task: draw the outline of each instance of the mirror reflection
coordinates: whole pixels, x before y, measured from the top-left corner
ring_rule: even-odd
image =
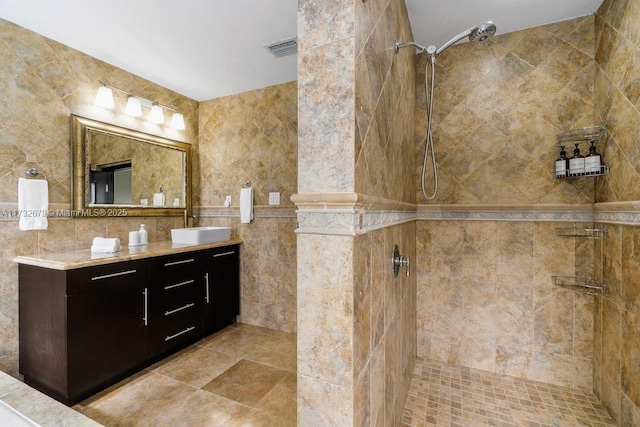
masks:
[[[74,116],[74,209],[85,209],[103,205],[128,208],[128,215],[155,215],[172,214],[171,210],[190,209],[189,144],[170,140],[91,120]]]

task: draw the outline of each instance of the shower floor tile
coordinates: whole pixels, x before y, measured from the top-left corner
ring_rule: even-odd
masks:
[[[451,426],[469,427],[473,426],[536,427],[572,427],[579,426],[594,427],[617,426],[605,409],[593,395],[583,393],[566,388],[449,364],[417,358],[415,367],[402,419],[402,427]]]

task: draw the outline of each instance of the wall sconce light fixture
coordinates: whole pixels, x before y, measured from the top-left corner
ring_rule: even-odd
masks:
[[[125,113],[133,117],[140,117],[142,116],[142,112],[141,103],[139,98],[133,96],[129,96],[127,100],[127,104],[125,109]]]
[[[111,88],[106,86],[107,85],[103,85],[99,87],[94,103],[99,106],[107,109],[114,108],[114,104],[113,93]]]
[[[184,118],[182,114],[180,113],[174,112],[176,113],[173,113],[172,119],[170,123],[170,127],[173,129],[178,130],[184,130],[185,128]]]
[[[153,104],[153,105],[147,117],[148,121],[152,122],[153,123],[160,124],[164,123],[164,115],[162,107],[161,107],[157,104]]]
[[[172,111],[173,115],[169,127],[176,130],[185,130],[184,116],[173,108],[152,101],[122,89],[100,82],[101,84],[94,102],[97,105],[104,108],[114,108],[113,90],[123,93],[127,96],[127,102],[125,110],[125,114],[135,117],[140,117],[143,115],[142,108],[151,109],[146,119],[150,122],[157,124],[162,124],[165,122],[164,109]]]

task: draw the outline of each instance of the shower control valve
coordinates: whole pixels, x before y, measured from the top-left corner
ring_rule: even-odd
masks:
[[[401,267],[405,267],[406,271],[406,275],[409,276],[410,274],[410,262],[409,258],[404,256],[400,255],[398,245],[394,245],[392,264],[394,277],[397,277]]]

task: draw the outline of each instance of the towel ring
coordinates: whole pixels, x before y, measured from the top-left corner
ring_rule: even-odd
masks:
[[[25,173],[29,178],[33,178],[37,177],[40,173],[37,168],[33,167],[31,167],[26,169]],[[46,176],[43,172],[42,174],[43,176],[46,181]]]

